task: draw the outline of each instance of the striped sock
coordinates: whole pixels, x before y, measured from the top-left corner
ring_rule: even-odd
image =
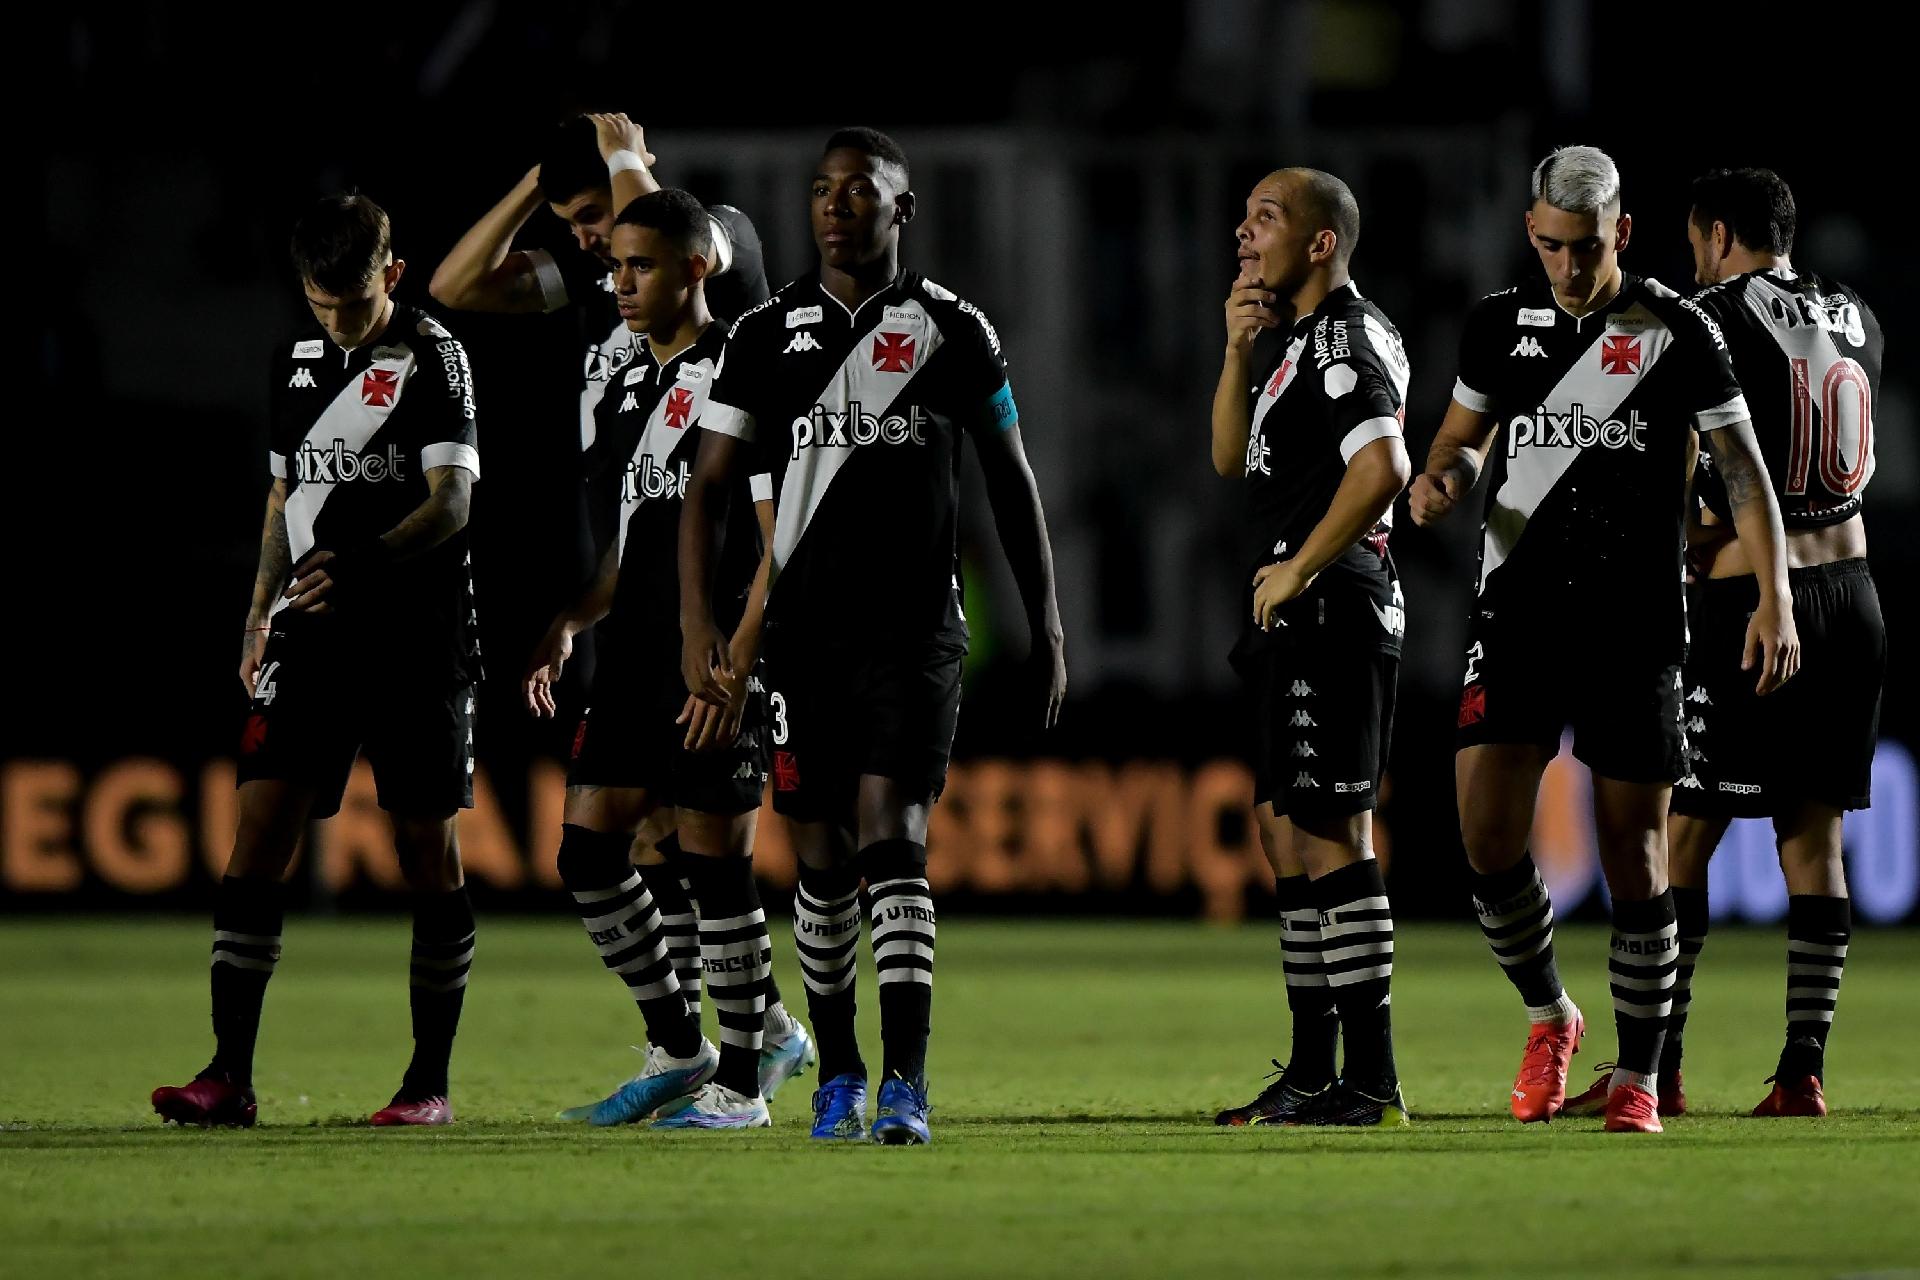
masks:
[[[667,858],[665,864],[653,864],[637,868],[661,914],[663,935],[681,992],[696,1023],[702,1015],[701,998],[703,984],[699,912],[687,854],[682,851],[676,834],[670,834],[655,843],[655,849]]]
[[[929,1037],[936,919],[926,874],[927,852],[924,845],[902,839],[879,841],[860,852],[858,864],[864,872],[870,897],[870,941],[874,955],[879,995],[883,1049],[883,1079],[897,1077],[924,1088],[926,1051]]]
[[[1290,1084],[1311,1093],[1334,1081],[1339,1024],[1331,990],[1321,960],[1320,910],[1315,906],[1308,876],[1277,877],[1275,883],[1281,918],[1281,947],[1286,995],[1292,1023],[1292,1045],[1284,1075]]]
[[[1709,930],[1708,889],[1676,886],[1671,889],[1674,900],[1679,949],[1672,996],[1672,1008],[1660,1061],[1659,1074],[1671,1081],[1680,1069],[1683,1055],[1683,1035],[1690,1005],[1691,984],[1697,962]]]
[[[1609,971],[1618,1040],[1618,1057],[1613,1086],[1630,1081],[1652,1092],[1656,1090],[1657,1074],[1672,998],[1679,951],[1674,899],[1670,889],[1651,900],[1635,902],[1614,899]]]
[[[1789,938],[1786,1042],[1776,1074],[1785,1079],[1809,1074],[1825,1081],[1824,1052],[1835,1011],[1850,940],[1850,900],[1844,897],[1794,895],[1789,898],[1788,925]]]
[[[700,925],[701,956],[720,1037],[720,1060],[715,1079],[720,1084],[748,1097],[759,1097],[759,1060],[763,1037],[767,980],[771,969],[771,944],[749,857],[696,857],[687,863],[702,910]]]
[[[475,947],[475,920],[465,887],[448,892],[418,895],[415,903],[410,975],[410,1005],[414,1043],[414,1054],[403,1079],[400,1096],[411,1101],[447,1096],[450,1057],[459,1022]]]
[[[573,897],[584,927],[607,968],[622,977],[645,1019],[649,1040],[677,1058],[689,1058],[699,1051],[700,1029],[690,1014],[667,955],[660,914],[648,890],[630,863],[631,836],[623,832],[598,832],[565,823],[558,861],[560,876]]]
[[[222,1072],[237,1086],[250,1088],[252,1066],[264,993],[280,955],[285,890],[280,881],[249,879],[225,876],[216,888],[211,968],[212,1019],[217,1048],[209,1072]]]
[[[855,1033],[857,950],[860,934],[859,876],[849,867],[816,869],[801,865],[793,912],[797,956],[807,994],[808,1015],[819,1052],[818,1077],[822,1082],[847,1073],[864,1078],[867,1074]]]
[[[1341,867],[1312,882],[1312,892],[1320,907],[1321,962],[1337,1012],[1345,1049],[1343,1080],[1369,1096],[1388,1097],[1398,1084],[1391,1035],[1390,991],[1394,945],[1392,915],[1378,861],[1369,858]]]
[[[1572,1016],[1557,970],[1552,933],[1553,915],[1550,895],[1529,854],[1512,867],[1488,875],[1472,874],[1472,898],[1482,931],[1495,956],[1528,1007],[1530,1022],[1553,1021]]]

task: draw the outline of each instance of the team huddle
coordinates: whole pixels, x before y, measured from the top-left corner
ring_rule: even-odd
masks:
[[[1878,323],[1852,291],[1791,267],[1792,197],[1771,172],[1719,171],[1696,182],[1689,228],[1702,293],[1691,300],[1618,267],[1631,230],[1611,159],[1579,146],[1540,162],[1526,223],[1546,277],[1483,300],[1465,319],[1454,398],[1420,475],[1403,444],[1410,366],[1394,325],[1352,282],[1360,210],[1344,182],[1313,169],[1278,170],[1248,196],[1211,426],[1215,470],[1245,481],[1250,598],[1231,660],[1252,694],[1256,827],[1276,878],[1293,1050],[1271,1085],[1219,1124],[1407,1125],[1390,1029],[1393,915],[1370,839],[1409,621],[1388,543],[1402,492],[1418,525],[1442,520],[1492,470],[1458,721],[1457,786],[1475,908],[1532,1026],[1511,1103],[1519,1120],[1604,1111],[1607,1129],[1651,1131],[1685,1107],[1679,1067],[1690,980],[1706,934],[1706,864],[1732,816],[1772,816],[1791,896],[1787,1043],[1762,1114],[1824,1114],[1822,1058],[1850,933],[1839,837],[1842,811],[1865,806],[1885,647],[1859,516],[1882,347]],[[927,819],[947,776],[968,639],[957,554],[962,437],[971,440],[1034,641],[1036,720],[1054,724],[1067,682],[1050,547],[998,333],[977,306],[900,264],[900,235],[916,210],[906,153],[884,133],[849,128],[827,139],[808,187],[818,269],[771,291],[756,231],[742,212],[658,184],[643,131],[622,115],[563,122],[538,165],[468,231],[434,273],[430,293],[448,310],[577,314],[582,342],[578,455],[600,560],[525,662],[520,694],[530,715],[561,715],[556,686],[583,632],[596,636],[592,695],[574,734],[557,868],[593,947],[631,992],[647,1031],[640,1072],[600,1100],[560,1113],[585,1124],[710,1129],[765,1127],[780,1087],[815,1066],[813,1138],[925,1144],[936,915],[927,877]],[[356,754],[365,750],[413,897],[412,1059],[374,1126],[450,1124],[449,1065],[476,942],[455,822],[472,801],[474,692],[482,673],[465,529],[480,458],[466,351],[440,320],[392,298],[404,271],[385,212],[354,192],[320,201],[295,226],[291,255],[318,326],[275,354],[266,517],[239,673],[252,699],[241,743],[237,844],[216,893],[211,982],[215,1057],[189,1084],[154,1091],[154,1110],[183,1125],[253,1125],[252,1067],[265,991],[280,954],[286,881],[305,824],[338,811]],[[1610,964],[1619,1058],[1586,1095],[1566,1096],[1585,1021],[1558,978],[1547,891],[1526,850],[1539,781],[1566,728],[1588,766],[1615,929]],[[784,1008],[751,860],[768,782],[800,864],[792,914],[807,1022]],[[854,1029],[861,916],[868,917],[882,1036],[877,1096]],[[513,239],[543,203],[574,232],[578,254],[514,249]],[[1270,364],[1254,367],[1262,332],[1280,339]]]

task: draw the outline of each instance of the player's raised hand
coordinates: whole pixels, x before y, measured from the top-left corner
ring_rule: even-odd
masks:
[[[590,113],[588,117],[595,127],[597,144],[603,160],[609,159],[619,151],[624,150],[636,153],[649,168],[655,163],[655,156],[646,149],[644,129],[623,113]]]
[[[1462,494],[1462,479],[1454,472],[1425,472],[1415,477],[1409,492],[1409,509],[1415,524],[1425,527],[1436,524],[1451,513]]]
[[[1229,350],[1243,355],[1250,351],[1260,331],[1279,327],[1280,319],[1274,309],[1276,294],[1262,286],[1257,273],[1257,264],[1251,261],[1243,261],[1226,303],[1225,312]]]
[[[1763,697],[1779,688],[1798,671],[1800,663],[1800,645],[1790,603],[1763,600],[1750,619],[1745,638],[1742,670],[1760,670],[1755,692]]]
[[[267,641],[268,631],[265,626],[250,626],[244,634],[243,643],[243,652],[239,670],[239,675],[249,697],[253,695]]]
[[[528,712],[538,718],[554,718],[557,714],[557,704],[552,691],[573,651],[573,631],[563,623],[556,623],[537,646],[530,660],[528,670],[522,681],[522,690]]]

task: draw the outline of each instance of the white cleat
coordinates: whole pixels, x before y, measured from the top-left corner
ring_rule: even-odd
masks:
[[[768,1127],[773,1123],[765,1103],[760,1097],[749,1097],[711,1080],[702,1088],[689,1105],[654,1122],[653,1128],[745,1129]]]

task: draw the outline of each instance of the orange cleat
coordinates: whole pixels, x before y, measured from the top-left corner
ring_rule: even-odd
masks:
[[[370,1125],[377,1127],[402,1126],[441,1126],[451,1124],[455,1118],[446,1097],[434,1097],[426,1099],[406,1101],[397,1098],[388,1106],[370,1116]]]
[[[1511,1113],[1523,1123],[1551,1120],[1564,1104],[1567,1077],[1571,1056],[1577,1052],[1584,1032],[1584,1020],[1578,1014],[1568,1023],[1536,1023],[1531,1026],[1522,1061],[1511,1095]]]
[[[1664,1131],[1658,1113],[1658,1102],[1654,1094],[1635,1085],[1622,1084],[1607,1095],[1604,1130],[1608,1132],[1629,1132],[1660,1133]]]
[[[1824,1117],[1827,1113],[1820,1078],[1810,1075],[1784,1079],[1769,1077],[1774,1086],[1770,1094],[1750,1113],[1755,1117]]]

